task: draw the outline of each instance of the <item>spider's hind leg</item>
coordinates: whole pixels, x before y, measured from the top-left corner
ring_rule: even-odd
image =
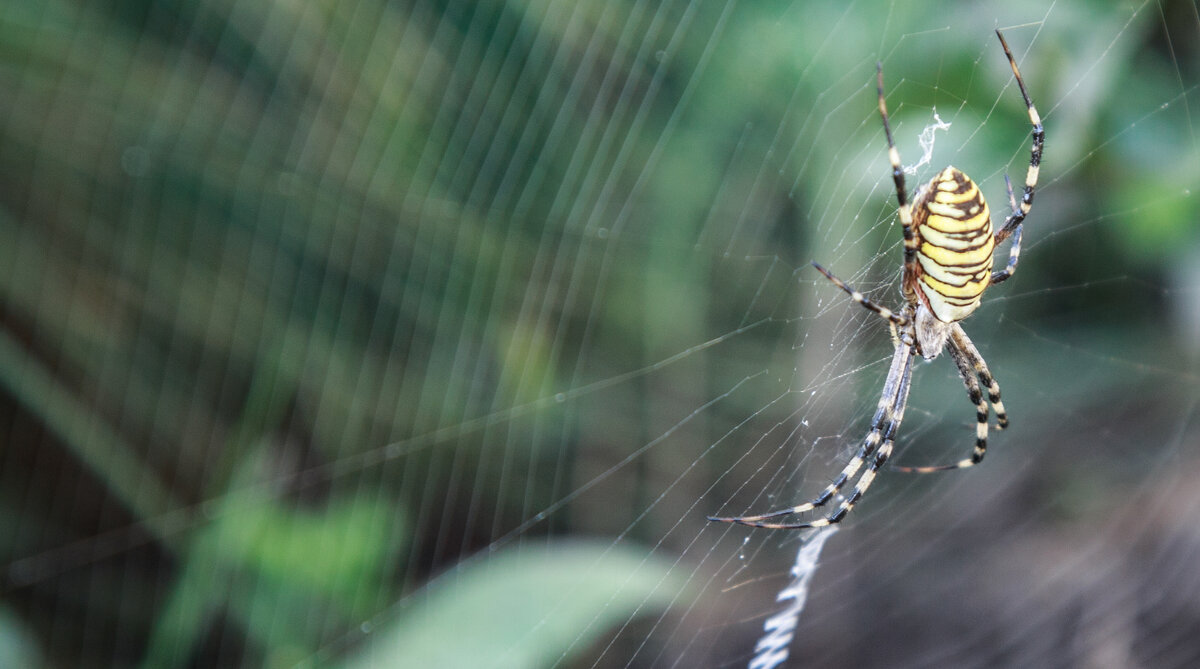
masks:
[[[810,502],[764,514],[736,517],[708,517],[709,520],[770,529],[803,529],[823,527],[840,522],[854,507],[871,485],[893,451],[895,437],[902,420],[910,388],[914,350],[908,345],[899,345],[895,350],[887,378],[869,431],[855,457],[846,465],[836,480]],[[827,516],[806,522],[790,523],[767,522],[771,519],[809,511],[823,506],[836,496],[860,470],[862,470],[852,492]]]
[[[876,453],[882,438],[883,429],[881,425],[875,425],[865,438],[857,454],[845,466],[837,478],[826,487],[818,496],[803,504],[762,514],[736,517],[721,517],[709,516],[707,520],[733,523],[754,527],[776,529],[799,529],[824,526],[838,520],[846,514],[839,509],[836,520],[830,519],[820,519],[803,523],[770,523],[765,521],[779,517],[808,512],[824,506],[843,489],[849,480],[854,477],[872,455]],[[865,487],[861,480],[855,491],[860,496]],[[869,470],[863,477],[874,476]],[[871,483],[868,477],[867,487]]]
[[[988,431],[989,401],[997,416],[996,430],[1001,430],[1008,426],[1008,417],[1000,397],[1000,389],[982,357],[961,326],[956,323],[951,331],[948,351],[959,370],[969,398],[976,408],[976,441],[971,456],[952,464],[931,466],[895,466],[895,470],[912,473],[926,473],[971,467],[982,461],[986,454]],[[983,395],[986,390],[989,400],[985,403]]]

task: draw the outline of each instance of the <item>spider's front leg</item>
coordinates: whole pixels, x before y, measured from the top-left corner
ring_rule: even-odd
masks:
[[[903,166],[892,132],[885,99],[882,66],[882,62],[877,62],[877,85],[878,107],[888,146],[888,156],[892,171],[893,182],[895,187],[898,207],[897,213],[903,229],[904,247],[904,274],[914,274],[917,270],[917,252],[919,245],[913,219],[912,206],[908,198]]]
[[[1005,281],[1014,274],[1019,260],[1023,227],[1022,223],[1017,223],[1011,232],[1012,240],[1010,247],[1008,262],[1004,270],[993,273],[990,279],[990,284],[995,284]],[[1010,179],[1006,173],[1005,178],[1007,191],[1011,208],[1009,220],[1016,219],[1021,212],[1016,202]],[[1004,227],[995,233],[995,243],[998,244],[1010,235]]]
[[[1010,214],[994,235],[997,244],[1012,235],[1014,238],[1007,267],[1003,271],[992,274],[991,283],[998,283],[1007,280],[1015,270],[1020,249],[1021,224],[1031,210],[1034,195],[1039,176],[1045,137],[1044,127],[1039,114],[1029,95],[1019,69],[1004,37],[1000,31],[996,29],[996,34],[1001,43],[1026,107],[1031,128],[1032,143],[1029,164],[1020,204],[1018,205],[1006,176],[1012,209]]]
[[[909,318],[903,314],[898,314],[887,308],[876,304],[867,298],[859,291],[851,287],[813,260],[811,264],[829,280],[849,295],[851,299],[870,311],[889,321],[893,328],[902,327],[909,323]]]

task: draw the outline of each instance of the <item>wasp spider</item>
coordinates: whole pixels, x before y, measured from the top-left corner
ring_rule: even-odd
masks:
[[[994,233],[987,205],[975,182],[956,168],[948,166],[918,191],[909,203],[901,160],[892,136],[884,98],[882,64],[877,65],[878,106],[886,136],[904,238],[902,289],[905,303],[899,313],[877,305],[814,262],[814,267],[858,303],[889,322],[896,349],[870,429],[856,455],[817,497],[802,504],[764,514],[735,517],[710,517],[710,520],[774,529],[795,529],[823,527],[841,521],[865,493],[892,452],[909,393],[914,354],[933,360],[946,348],[956,365],[977,413],[976,438],[972,455],[950,465],[896,468],[902,471],[923,473],[970,467],[984,459],[987,444],[989,407],[984,400],[985,391],[997,418],[996,429],[1004,429],[1008,422],[997,382],[959,322],[974,313],[987,286],[1005,281],[1013,275],[1019,259],[1023,222],[1031,209],[1044,143],[1042,123],[1003,35],[996,31],[1025,103],[1032,128],[1032,150],[1023,193],[1018,205],[1007,177],[1010,214]],[[857,475],[853,491],[827,516],[805,522],[771,522],[777,518],[808,512],[826,506]],[[1003,270],[992,273],[994,246],[1012,237],[1007,265]]]

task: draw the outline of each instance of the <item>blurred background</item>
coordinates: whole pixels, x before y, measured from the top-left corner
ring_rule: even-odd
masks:
[[[897,143],[907,165],[922,162],[921,131],[941,118],[931,157],[908,178],[912,189],[950,163],[974,176],[997,213],[1005,210],[1004,175],[1022,184],[1029,159],[1029,120],[992,29],[1003,28],[1048,130],[1044,161],[1017,276],[990,291],[966,326],[1003,387],[1013,427],[995,436],[985,464],[970,471],[920,477],[887,471],[827,545],[791,650],[793,666],[1196,666],[1200,661],[1200,365],[1200,14],[1194,1],[905,3],[544,1],[174,2],[49,0],[0,8],[0,666],[351,666],[746,666],[804,535],[707,524],[705,514],[760,512],[808,499],[842,467],[866,432],[892,354],[887,330],[808,267],[816,259],[881,303],[897,306],[901,240],[874,88],[875,61],[882,61]],[[951,363],[919,364],[895,459],[912,465],[952,462],[970,450],[974,415]]]

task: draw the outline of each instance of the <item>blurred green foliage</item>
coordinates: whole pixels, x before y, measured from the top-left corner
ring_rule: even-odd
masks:
[[[743,451],[733,446],[677,487],[723,430],[785,393],[806,333],[795,319],[813,278],[792,271],[817,258],[877,285],[893,276],[897,238],[871,84],[876,59],[883,60],[900,148],[911,163],[919,153],[914,139],[934,108],[956,119],[934,159],[967,169],[997,202],[1006,171],[1019,180],[1027,162],[1028,124],[990,29],[1005,25],[1049,130],[1043,180],[1027,238],[1019,295],[1005,304],[1004,318],[1126,342],[1149,331],[1176,348],[1162,291],[1141,294],[1113,276],[1170,286],[1170,268],[1200,262],[1197,29],[1186,2],[1165,2],[1144,12],[1122,3],[976,3],[929,9],[889,3],[385,2],[245,3],[130,0],[102,5],[55,0],[0,9],[0,371],[8,429],[0,475],[0,560],[6,567],[0,657],[46,656],[53,666],[277,665],[309,662],[331,648],[389,664],[461,666],[508,651],[511,666],[544,666],[585,650],[615,622],[665,609],[685,584],[646,547],[679,552],[691,537],[665,539],[683,520],[697,527],[728,490],[696,502]],[[783,379],[687,419],[700,406],[745,377]],[[670,367],[660,362],[733,331],[730,344]],[[361,623],[379,615],[390,640],[359,650]],[[617,534],[626,545],[560,543],[541,535]],[[631,454],[667,433],[696,446],[650,451],[625,468]],[[530,597],[584,580],[568,604]],[[1037,287],[1089,284],[1096,289],[1054,295]],[[489,546],[511,553],[454,567]]]
[[[670,565],[653,558],[648,561],[641,550],[612,549],[604,542],[566,542],[505,552],[482,563],[468,563],[423,595],[421,603],[373,632],[372,643],[343,665],[351,669],[381,666],[514,667],[550,666],[600,632],[624,622],[631,612],[656,610],[672,604],[687,586],[682,575],[672,572]]]

